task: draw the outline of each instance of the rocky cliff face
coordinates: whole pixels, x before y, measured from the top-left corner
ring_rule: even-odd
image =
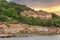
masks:
[[[11,24],[5,25],[7,24],[1,24],[0,27],[4,28],[2,30],[4,30],[3,34],[4,33],[16,33],[14,34],[21,33],[28,33],[32,34],[30,33],[35,34],[57,34],[57,28],[55,27],[49,27],[45,26],[45,27],[40,26],[30,25],[20,23],[18,24]],[[1,32],[3,31],[0,31],[0,33]]]

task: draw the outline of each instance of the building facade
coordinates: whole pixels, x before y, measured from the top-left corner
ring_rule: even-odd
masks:
[[[52,14],[48,12],[43,11],[39,12],[34,11],[36,12],[30,10],[28,11],[21,12],[21,15],[30,17],[30,16],[34,17],[38,17],[43,19],[47,19],[52,18]]]

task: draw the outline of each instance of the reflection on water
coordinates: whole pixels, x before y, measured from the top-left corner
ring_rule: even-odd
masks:
[[[48,36],[37,36],[25,37],[19,37],[7,38],[0,38],[0,40],[60,40],[60,35],[50,35]]]

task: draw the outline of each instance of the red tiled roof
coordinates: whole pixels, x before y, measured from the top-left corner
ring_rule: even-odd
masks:
[[[24,11],[25,14],[34,15],[50,15],[50,13],[48,12],[43,11],[41,12],[34,12],[30,10],[31,11]]]
[[[37,15],[49,15],[51,13],[47,12],[37,12]]]

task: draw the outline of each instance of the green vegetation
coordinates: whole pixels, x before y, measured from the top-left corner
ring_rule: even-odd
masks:
[[[17,4],[13,2],[8,2],[4,0],[0,0],[0,21],[5,22],[13,23],[11,22],[18,23],[16,22],[26,23],[30,25],[34,25],[45,26],[53,26],[60,27],[60,17],[54,13],[52,13],[52,17],[54,18],[51,19],[43,19],[30,17],[25,16],[21,16],[20,13],[21,12],[25,10],[30,10],[34,11],[34,10],[28,7],[27,7],[24,5]],[[42,11],[41,9],[40,11]]]
[[[25,5],[20,5],[13,2],[8,2],[4,0],[0,0],[0,21],[7,21],[9,19],[9,20],[11,19],[12,21],[13,19],[17,19],[20,16],[20,12],[24,11],[24,10],[33,10],[31,8],[26,7]],[[10,19],[9,18],[10,18]]]
[[[50,19],[43,19],[30,17],[25,16],[21,16],[18,20],[20,20],[20,22],[26,23],[30,25],[34,25],[45,26],[53,26],[60,27],[60,18],[56,18],[54,17]]]

